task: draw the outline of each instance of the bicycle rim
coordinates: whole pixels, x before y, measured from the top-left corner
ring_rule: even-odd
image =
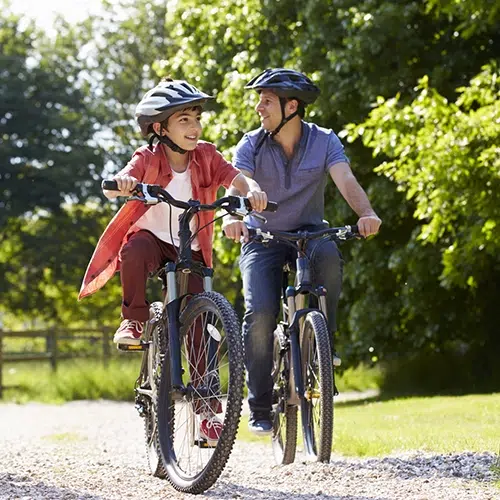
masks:
[[[331,454],[334,418],[333,413],[333,369],[328,328],[324,316],[317,312],[311,312],[305,318],[301,342],[302,368],[304,387],[304,393],[301,399],[301,414],[305,453],[310,459],[322,462],[329,462]]]
[[[168,480],[175,489],[188,493],[202,493],[215,483],[229,458],[236,436],[241,412],[244,380],[243,349],[239,323],[232,307],[222,295],[212,292],[206,292],[192,297],[181,314],[181,358],[184,371],[183,381],[188,389],[187,394],[179,396],[173,392],[167,354],[163,365],[158,407],[159,440]],[[201,421],[212,416],[224,425],[218,440],[208,441],[200,429]]]

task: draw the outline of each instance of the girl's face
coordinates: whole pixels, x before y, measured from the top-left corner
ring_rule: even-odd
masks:
[[[201,119],[201,110],[198,108],[188,108],[175,113],[168,118],[168,125],[163,127],[162,133],[167,136],[176,144],[180,147],[186,150],[191,151],[195,149],[200,138],[202,130]]]

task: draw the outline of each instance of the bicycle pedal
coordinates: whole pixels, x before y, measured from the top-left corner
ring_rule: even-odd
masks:
[[[314,390],[309,390],[305,391],[304,395],[305,399],[309,401],[313,399],[317,399],[321,398],[321,394],[319,390],[313,389]]]
[[[141,341],[142,342],[138,345],[117,344],[117,349],[124,352],[131,352],[144,351],[148,349],[151,342],[147,342]]]
[[[210,445],[206,440],[200,439],[198,440],[194,440],[194,445],[197,446],[202,449],[211,449],[216,448],[216,445]]]

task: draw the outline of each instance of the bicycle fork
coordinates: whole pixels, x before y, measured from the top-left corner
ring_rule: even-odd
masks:
[[[170,371],[172,383],[172,387],[179,399],[188,393],[188,389],[184,384],[182,379],[183,371],[181,356],[180,331],[181,324],[179,320],[181,304],[187,292],[188,288],[189,270],[180,274],[179,286],[177,286],[176,277],[176,264],[172,262],[166,263],[166,279],[167,291],[164,306],[167,310],[168,328],[168,339],[170,354],[168,359],[170,362]],[[202,272],[203,276],[204,291],[212,291],[213,270],[210,268],[204,268]]]
[[[304,392],[301,365],[301,357],[299,341],[299,323],[295,317],[296,309],[296,301],[295,303],[296,292],[294,287],[290,286],[286,290],[286,298],[288,309],[288,317],[293,319],[293,320],[289,327],[291,356],[289,383],[289,393],[288,404],[293,405],[300,405],[301,397]]]
[[[287,303],[289,323],[289,333],[291,357],[289,383],[289,393],[288,404],[293,405],[299,405],[304,398],[311,399],[318,397],[318,394],[306,394],[304,387],[304,383],[302,369],[302,355],[300,345],[300,333],[302,329],[303,319],[309,312],[317,309],[304,308],[304,295],[300,294],[294,286],[288,286],[285,293]],[[326,289],[320,285],[315,292],[319,300],[319,309],[324,314],[326,320]]]

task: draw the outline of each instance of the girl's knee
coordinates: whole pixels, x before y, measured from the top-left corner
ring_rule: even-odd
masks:
[[[122,248],[120,254],[121,261],[131,259],[135,260],[138,259],[144,260],[146,256],[150,253],[151,247],[151,243],[148,238],[138,234],[132,236],[126,244]]]

